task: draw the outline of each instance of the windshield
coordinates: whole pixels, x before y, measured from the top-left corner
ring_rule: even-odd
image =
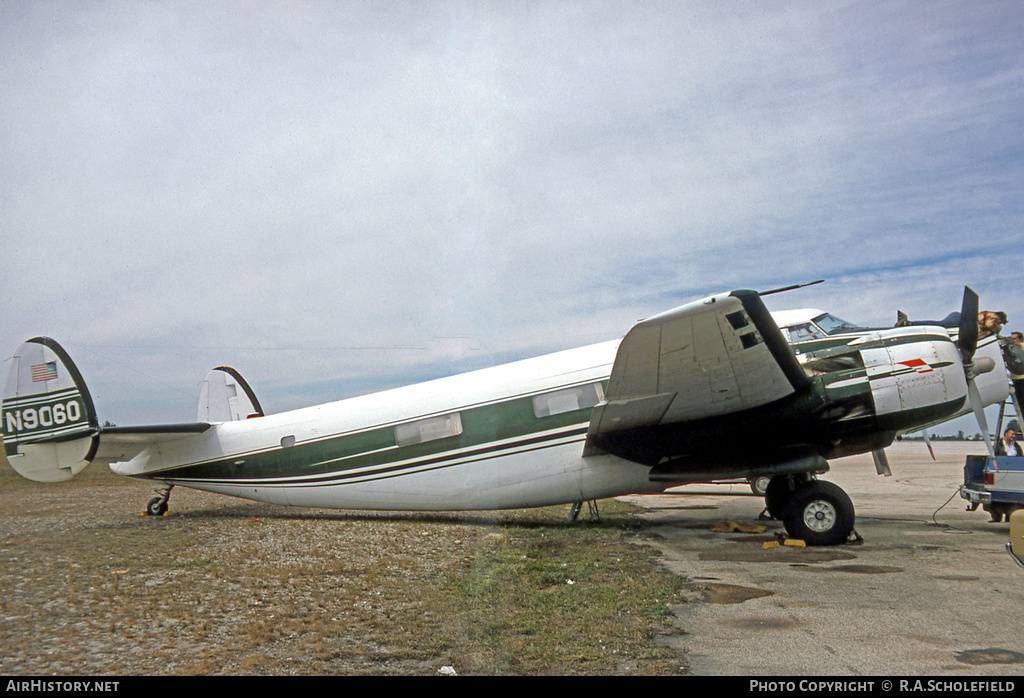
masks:
[[[828,313],[826,313],[815,318],[814,323],[818,325],[825,333],[829,335],[858,330],[859,327]]]
[[[816,339],[821,339],[825,337],[821,330],[811,323],[806,323],[798,325],[792,326],[785,328],[788,333],[790,343],[794,343],[803,342]]]

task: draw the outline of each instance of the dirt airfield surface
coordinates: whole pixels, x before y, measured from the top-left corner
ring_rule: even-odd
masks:
[[[1024,572],[1004,549],[1009,539],[1009,523],[991,523],[983,510],[968,512],[958,493],[966,453],[984,453],[984,445],[967,442],[935,442],[936,462],[922,442],[899,442],[887,449],[893,476],[877,476],[870,454],[837,460],[823,478],[837,483],[849,493],[857,510],[856,530],[863,542],[827,548],[763,547],[784,530],[778,521],[762,521],[769,529],[763,533],[715,533],[710,530],[724,520],[756,524],[764,503],[744,485],[693,485],[671,490],[669,494],[626,498],[645,507],[644,518],[659,525],[650,532],[671,569],[689,578],[693,602],[673,608],[685,633],[678,641],[686,647],[689,667],[696,675],[903,676],[1018,676],[1024,673]]]
[[[434,673],[443,648],[422,648],[424,633],[440,621],[426,617],[416,604],[400,609],[383,592],[398,580],[434,580],[467,557],[467,551],[501,530],[442,519],[422,521],[287,510],[187,490],[175,491],[171,505],[181,513],[164,521],[138,515],[154,486],[96,471],[71,488],[24,482],[1,461],[0,528],[3,586],[0,590],[0,674],[206,674],[317,673]],[[1024,672],[1024,572],[1005,551],[1010,524],[991,524],[983,511],[968,512],[958,493],[965,454],[979,451],[975,443],[938,442],[933,462],[922,442],[903,442],[888,449],[893,477],[876,476],[870,455],[837,460],[826,478],[844,487],[855,502],[860,543],[826,548],[763,547],[784,530],[779,522],[757,520],[764,503],[744,485],[689,485],[666,494],[622,498],[643,508],[635,538],[657,547],[665,566],[685,578],[683,602],[670,604],[672,630],[656,641],[674,648],[686,670],[698,675],[761,676],[1016,676]],[[764,532],[713,532],[723,520],[767,526]],[[203,593],[196,580],[222,588],[219,597]],[[642,667],[609,671],[644,674]],[[358,654],[338,647],[357,644]],[[395,644],[416,650],[395,652]]]
[[[666,642],[677,633],[669,607],[683,601],[680,579],[662,566],[656,551],[645,543],[646,524],[635,518],[636,507],[605,500],[599,522],[567,523],[568,506],[501,512],[361,512],[279,507],[176,487],[167,517],[141,514],[157,484],[118,477],[102,466],[91,466],[68,482],[43,484],[21,479],[0,457],[0,676],[333,675],[678,675],[686,672],[685,657]]]

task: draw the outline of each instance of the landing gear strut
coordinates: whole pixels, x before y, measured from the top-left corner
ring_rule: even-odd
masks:
[[[158,497],[155,497],[148,502],[145,514],[153,516],[161,516],[167,513],[169,497],[174,485],[172,485],[156,490]]]
[[[765,499],[766,509],[770,517],[777,520],[783,520],[787,503],[798,488],[811,480],[810,476],[802,474],[800,475],[781,475],[772,477],[765,489]]]
[[[803,541],[808,545],[837,545],[845,542],[853,531],[855,512],[852,502],[844,490],[831,482],[821,481],[803,476],[776,476],[769,484],[765,497],[767,512],[774,518],[782,521],[789,536]]]
[[[568,517],[568,521],[571,523],[577,521],[582,508],[583,502],[581,501],[572,503]],[[591,521],[600,520],[600,515],[598,509],[597,502],[589,499],[587,502]]]

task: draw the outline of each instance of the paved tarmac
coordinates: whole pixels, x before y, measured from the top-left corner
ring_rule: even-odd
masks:
[[[888,478],[877,475],[870,455],[836,460],[823,479],[834,481],[849,493],[857,510],[856,530],[864,542],[831,547],[780,547],[766,550],[762,545],[784,530],[779,521],[760,521],[769,527],[765,533],[715,533],[710,530],[725,519],[756,524],[764,503],[744,485],[690,485],[663,494],[626,498],[648,509],[647,518],[658,523],[654,544],[662,550],[667,566],[690,580],[690,594],[694,601],[674,608],[685,634],[680,640],[694,674],[745,676],[1011,676],[1024,674],[1024,570],[1006,553],[1010,524],[993,524],[981,509],[970,513],[958,493],[966,453],[984,453],[984,445],[965,442],[936,442],[937,461],[932,460],[923,442],[901,442],[887,449],[893,474]]]

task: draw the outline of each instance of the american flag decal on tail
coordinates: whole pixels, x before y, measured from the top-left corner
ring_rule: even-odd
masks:
[[[47,363],[31,365],[31,378],[33,382],[39,382],[58,379],[56,362],[49,362]]]

